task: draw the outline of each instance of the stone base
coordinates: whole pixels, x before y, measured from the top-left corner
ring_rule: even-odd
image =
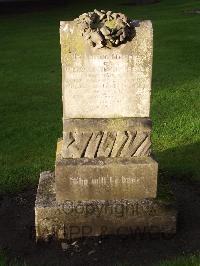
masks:
[[[57,203],[55,189],[55,180],[54,173],[47,172],[43,172],[40,177],[35,206],[35,215],[36,237],[38,239],[48,240],[50,236],[56,239],[68,239],[79,238],[87,236],[114,235],[122,235],[140,233],[161,233],[174,234],[176,231],[176,219],[177,213],[173,206],[155,199],[131,200],[91,200],[83,201],[69,200],[61,204]]]
[[[56,158],[55,167],[56,199],[60,204],[68,200],[110,200],[133,199],[156,198],[157,194],[157,180],[158,164],[150,155],[150,149],[151,143],[150,139],[151,127],[151,120],[148,118],[127,118],[117,118],[63,119],[63,139],[59,139],[57,143]]]
[[[55,168],[56,196],[56,200],[59,202],[63,202],[67,200],[112,200],[131,199],[156,198],[157,190],[157,179],[158,165],[156,161],[150,157],[138,158],[100,158],[90,159],[86,158],[72,159],[64,159],[60,156],[57,156]]]

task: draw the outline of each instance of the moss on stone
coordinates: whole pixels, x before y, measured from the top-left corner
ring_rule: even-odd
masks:
[[[82,55],[84,52],[84,42],[83,38],[77,30],[75,31],[73,35],[64,34],[64,32],[61,36],[61,43],[62,47],[61,52],[62,52],[61,56],[62,58],[62,62],[68,64],[66,65],[71,65],[73,62],[73,55],[75,54],[78,56]]]
[[[117,23],[117,22],[114,18],[113,20],[109,20],[105,22],[105,26],[106,26],[111,29],[114,29],[116,27]]]
[[[118,131],[124,131],[124,122],[123,118],[115,118],[117,119],[112,119],[108,120],[109,122],[108,128],[109,126],[109,128],[113,128],[113,129],[117,128]]]

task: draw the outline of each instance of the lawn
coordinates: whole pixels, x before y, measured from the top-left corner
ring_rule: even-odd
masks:
[[[5,13],[0,15],[0,31],[1,35],[0,50],[0,89],[1,101],[0,110],[1,114],[0,121],[1,126],[0,135],[0,181],[1,193],[18,191],[28,186],[33,186],[37,184],[40,171],[54,168],[56,141],[62,134],[61,73],[59,37],[59,20],[71,20],[81,13],[96,8],[110,9],[124,12],[130,17],[138,19],[151,19],[154,27],[154,50],[152,106],[151,113],[153,124],[153,151],[156,158],[159,162],[160,172],[170,177],[191,179],[196,181],[200,180],[199,171],[199,149],[200,129],[199,116],[200,62],[199,58],[200,30],[200,15],[183,13],[185,11],[200,7],[200,1],[174,0],[163,0],[158,4],[143,6],[124,5],[122,0],[110,1],[99,0],[94,2],[87,0],[84,4],[78,3],[72,3],[65,6],[49,7],[37,11]]]
[[[154,266],[199,266],[200,264],[200,256],[198,255],[192,255],[188,256],[181,256],[177,258],[172,261],[173,260],[164,261],[157,264]]]
[[[164,261],[154,265],[155,266],[199,266],[200,264],[200,256],[198,255],[190,255],[192,256],[187,256],[185,257],[181,256],[172,261],[173,260]],[[9,263],[9,266],[26,266],[28,265],[24,262],[19,261],[16,259],[9,261],[6,256],[5,254],[0,254],[0,265],[3,266],[7,266]],[[117,264],[119,265],[114,265],[117,266],[127,266],[125,265]],[[131,265],[130,263],[129,265]]]
[[[123,4],[126,0],[107,1],[101,0],[94,1],[88,0],[84,2],[74,2],[60,6],[44,6],[37,11],[18,12],[13,10],[4,14],[0,11],[0,92],[1,99],[0,110],[1,114],[0,119],[1,124],[0,137],[0,194],[19,192],[28,187],[36,187],[40,172],[44,170],[53,170],[54,166],[56,145],[57,139],[62,133],[61,73],[59,35],[58,29],[60,20],[70,20],[82,13],[97,8],[109,9],[126,13],[130,17],[137,19],[151,19],[154,27],[154,55],[152,93],[152,108],[151,114],[153,122],[153,151],[159,163],[160,176],[182,180],[188,179],[191,181],[200,182],[199,167],[200,149],[199,145],[200,135],[199,110],[200,72],[200,14],[188,14],[183,11],[200,8],[200,1],[194,0],[163,0],[157,4],[137,7]],[[177,265],[199,265],[199,256],[191,256],[187,258],[181,257],[174,261],[163,262],[158,266]],[[0,253],[0,265],[6,265],[6,255]]]

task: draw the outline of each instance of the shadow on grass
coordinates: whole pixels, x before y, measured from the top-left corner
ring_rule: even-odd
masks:
[[[52,242],[35,244],[34,225],[34,204],[36,189],[23,192],[14,197],[5,197],[1,200],[0,213],[0,236],[0,249],[4,251],[8,258],[12,261],[17,258],[27,264],[24,265],[104,265],[137,265],[153,265],[161,260],[172,259],[184,253],[188,254],[196,252],[200,249],[200,239],[198,234],[199,230],[200,208],[200,191],[199,187],[192,187],[176,181],[173,185],[177,200],[180,214],[179,229],[176,236],[172,238],[142,238],[136,239],[132,236],[112,237],[106,237],[102,238],[98,237],[78,240],[75,245],[71,245],[67,251],[63,252],[59,243]]]
[[[156,154],[156,158],[159,164],[159,168],[164,174],[164,175],[172,178],[181,179],[185,181],[195,182],[199,182],[200,178],[200,142],[199,142],[188,145],[176,147],[177,148],[168,149],[162,152]]]
[[[169,178],[169,173],[172,174],[172,189],[175,195],[179,212],[179,225],[177,235],[171,239],[153,238],[136,239],[132,236],[95,238],[91,238],[78,240],[75,246],[64,252],[61,249],[60,243],[51,242],[35,244],[34,217],[34,204],[36,193],[36,189],[30,189],[14,196],[8,196],[2,197],[0,207],[0,236],[0,250],[5,250],[9,258],[14,258],[18,257],[29,265],[89,265],[93,263],[96,265],[116,265],[120,263],[124,265],[153,265],[161,260],[168,259],[172,259],[184,253],[188,254],[196,252],[200,249],[200,240],[199,235],[200,227],[199,223],[200,217],[200,188],[190,182],[183,182],[175,177],[179,176],[188,181],[190,176],[194,176],[197,172],[199,147],[199,143],[167,150],[159,154],[160,159],[164,161],[170,166],[169,171],[160,171],[164,178]],[[184,178],[180,175],[185,173]],[[77,244],[79,248],[76,250]],[[92,255],[88,255],[92,251]]]

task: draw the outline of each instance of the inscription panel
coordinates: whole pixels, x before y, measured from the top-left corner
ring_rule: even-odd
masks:
[[[77,177],[70,177],[69,182],[70,182],[70,186],[78,186],[82,187],[95,186],[100,188],[103,186],[109,186],[128,185],[135,185],[135,183],[142,182],[144,182],[144,177],[140,176],[141,177],[127,177],[121,176],[117,178],[116,178],[112,176],[103,176],[88,178],[84,178],[76,176]]]
[[[61,161],[58,156],[55,170],[57,198],[58,201],[72,200],[81,200],[100,199],[104,200],[115,199],[130,199],[155,198],[157,189],[157,163],[149,157],[146,158],[136,159],[109,158],[96,159],[95,162],[84,158],[67,160],[61,159]]]
[[[83,40],[81,53],[79,49],[74,49],[73,41],[70,42],[68,49],[66,49],[66,43],[73,34],[79,34],[73,30],[77,26],[71,23],[69,27],[65,27],[61,29],[62,66],[63,72],[63,108],[64,118],[102,118],[125,117],[148,117],[150,105],[152,52],[152,30],[150,22],[142,22],[136,30],[136,37],[129,43],[117,48],[110,49],[104,48],[100,50],[96,50],[89,47]]]

